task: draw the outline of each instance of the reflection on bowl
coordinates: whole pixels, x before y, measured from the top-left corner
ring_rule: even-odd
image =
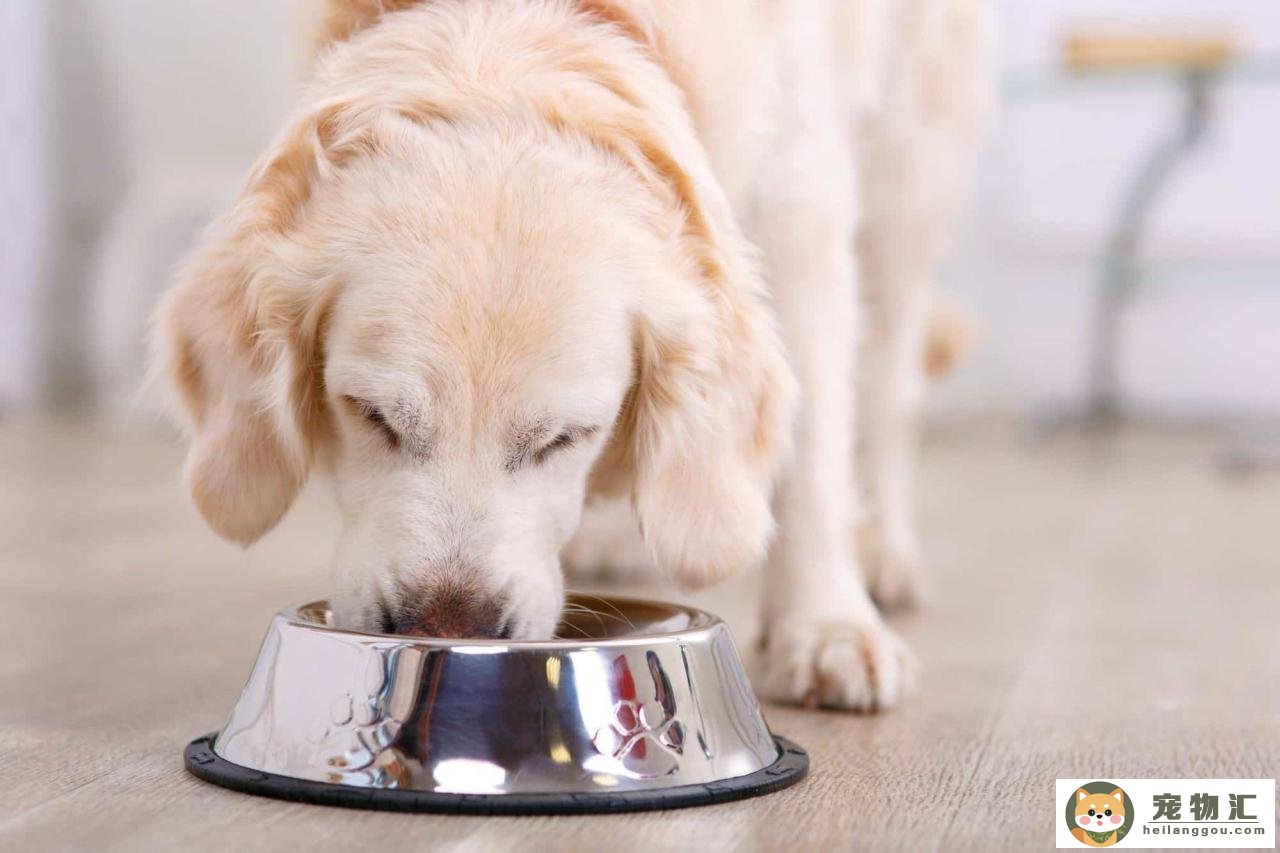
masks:
[[[593,811],[667,807],[740,798],[781,788],[801,778],[808,766],[804,751],[771,735],[746,679],[726,625],[715,616],[689,607],[637,599],[573,596],[557,640],[539,641],[445,640],[354,632],[332,627],[330,611],[323,600],[280,612],[273,620],[248,681],[223,730],[189,745],[186,765],[198,776],[237,789],[300,800],[394,809],[502,812]]]

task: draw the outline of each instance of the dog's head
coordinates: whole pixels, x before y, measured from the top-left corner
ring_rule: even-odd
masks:
[[[586,490],[627,491],[657,564],[686,587],[712,582],[760,558],[770,532],[769,481],[785,439],[791,382],[751,265],[691,130],[641,120],[575,129],[563,114],[556,124],[475,121],[329,102],[300,114],[256,168],[240,200],[204,239],[159,313],[163,359],[193,434],[186,475],[195,503],[212,528],[246,545],[273,528],[317,464],[333,471],[343,521],[336,558],[342,581],[334,604],[347,624],[432,635],[548,637],[563,603],[558,552],[576,528]]]
[[[1095,833],[1109,832],[1120,827],[1125,817],[1124,792],[1118,788],[1109,793],[1090,794],[1082,788],[1076,792],[1075,809],[1076,823],[1082,828]]]

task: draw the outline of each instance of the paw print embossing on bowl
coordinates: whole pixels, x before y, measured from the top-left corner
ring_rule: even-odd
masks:
[[[394,781],[384,780],[385,770],[378,760],[395,742],[405,722],[392,697],[391,686],[395,683],[394,670],[399,657],[394,649],[384,658],[371,656],[361,685],[334,698],[329,707],[329,724],[316,745],[330,769],[328,781],[349,783],[358,777],[363,784],[394,787]]]
[[[595,731],[592,742],[597,751],[618,761],[629,774],[637,778],[656,778],[677,772],[685,740],[685,727],[676,717],[676,706],[670,682],[663,671],[656,655],[647,653],[646,662],[653,685],[653,698],[642,702],[637,695],[634,678],[625,656],[620,655],[613,661],[614,689],[621,698],[614,703],[611,723]]]

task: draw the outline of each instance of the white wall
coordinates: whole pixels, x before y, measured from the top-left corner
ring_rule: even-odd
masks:
[[[981,316],[986,331],[984,347],[939,394],[938,408],[952,410],[988,405],[1048,408],[1073,399],[1080,392],[1099,250],[1129,180],[1151,147],[1174,127],[1182,102],[1176,81],[1140,75],[1072,81],[1056,73],[1063,34],[1082,27],[1148,32],[1226,32],[1237,38],[1247,61],[1270,65],[1228,80],[1218,91],[1210,135],[1172,178],[1157,204],[1143,249],[1153,271],[1127,319],[1128,344],[1121,363],[1124,386],[1139,410],[1182,415],[1280,413],[1280,235],[1280,3],[1245,2],[1044,0],[1003,4],[1002,56],[1007,99],[994,127],[975,194],[975,206],[947,281]]]
[[[115,314],[130,313],[130,322],[115,329],[112,345],[128,350],[113,355],[132,371],[144,356],[146,314],[183,249],[226,196],[234,192],[248,166],[276,131],[292,97],[298,53],[297,0],[35,0],[45,9],[43,40],[49,57],[47,85],[39,95],[52,138],[51,176],[45,187],[56,245],[46,276],[25,286],[38,292],[42,306],[36,355],[40,395],[58,400],[76,400],[94,385],[103,361],[101,341],[104,305],[116,303]],[[124,299],[105,298],[94,292],[105,243],[123,211],[139,225],[115,253],[141,257]]]
[[[31,397],[36,385],[35,355],[40,304],[38,283],[48,275],[44,265],[48,250],[49,227],[48,164],[46,159],[48,128],[38,104],[46,84],[44,77],[47,66],[39,36],[43,26],[41,0],[6,0],[0,4],[0,96],[0,306],[0,407]]]

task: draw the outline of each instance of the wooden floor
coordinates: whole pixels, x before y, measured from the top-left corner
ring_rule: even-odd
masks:
[[[248,552],[220,543],[200,523],[178,487],[179,449],[155,434],[62,422],[21,420],[0,423],[0,769],[0,849],[433,850],[932,849],[1025,849],[1050,847],[1060,805],[1052,802],[1054,777],[1276,777],[1280,758],[1280,473],[1225,480],[1212,464],[1213,442],[1201,436],[1127,432],[1105,447],[1074,437],[1036,444],[1014,430],[988,426],[955,429],[929,439],[924,474],[923,518],[933,562],[934,598],[929,611],[897,622],[925,663],[921,689],[903,708],[879,717],[767,708],[771,726],[811,750],[812,775],[797,787],[759,800],[665,813],[568,818],[465,818],[364,813],[266,800],[224,791],[186,775],[179,756],[186,741],[220,726],[243,681],[271,612],[279,605],[323,594],[332,514],[322,489],[310,492],[282,527]],[[744,655],[750,654],[754,580],[749,578],[697,599],[728,617]]]

